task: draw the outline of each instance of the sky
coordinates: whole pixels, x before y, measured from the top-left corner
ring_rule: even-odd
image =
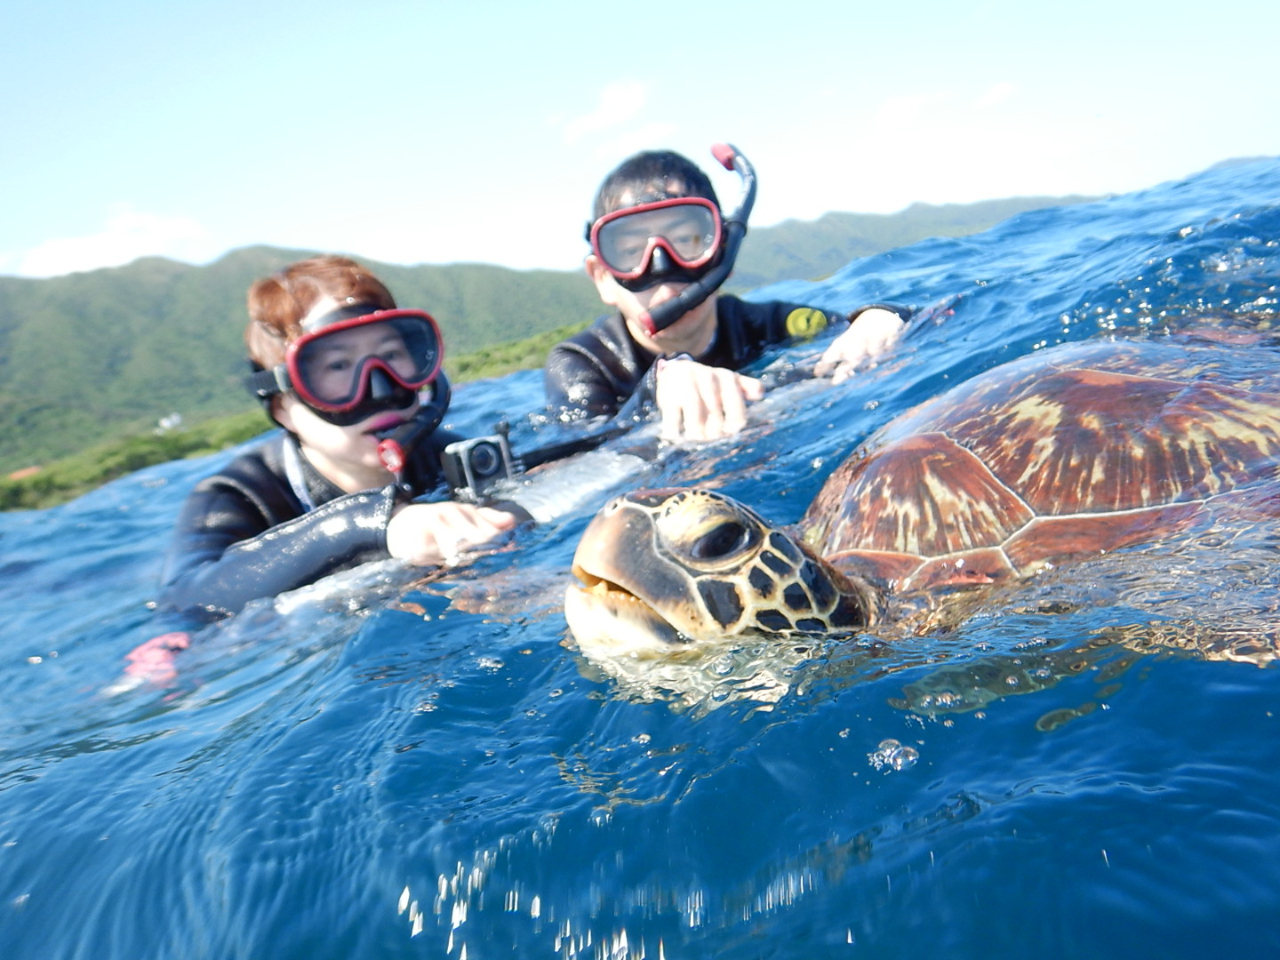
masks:
[[[1280,7],[1274,0],[1241,0],[1220,6],[1185,0],[1118,0],[871,3],[860,0],[627,3],[491,0],[310,0],[11,0],[0,7],[0,274],[41,277],[119,265],[150,254],[202,265],[252,243],[349,254],[397,264],[483,262],[518,268],[578,269],[587,250],[582,234],[596,186],[612,167],[639,149],[677,149],[711,172],[726,207],[737,197],[736,178],[716,165],[709,148],[719,140],[735,144],[756,167],[760,187],[751,225],[815,219],[829,211],[889,213],[915,202],[958,203],[1014,196],[1122,193],[1189,176],[1225,159],[1280,155],[1280,84],[1274,66]]]

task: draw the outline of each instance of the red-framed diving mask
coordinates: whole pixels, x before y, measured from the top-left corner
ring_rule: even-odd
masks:
[[[339,425],[350,425],[383,410],[405,409],[413,404],[419,392],[432,383],[440,372],[443,350],[441,335],[434,319],[424,311],[411,309],[371,310],[367,304],[341,307],[304,325],[304,333],[288,346],[284,363],[269,371],[262,371],[250,379],[250,386],[260,398],[289,390],[324,419]]]
[[[681,197],[662,200],[621,209],[605,215],[590,225],[588,236],[594,255],[623,286],[634,291],[644,290],[662,281],[692,282],[704,274],[714,263],[721,250],[723,231],[720,212],[712,201],[699,197]]]

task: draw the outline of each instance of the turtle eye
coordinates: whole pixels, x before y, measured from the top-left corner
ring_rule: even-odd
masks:
[[[692,544],[690,551],[691,557],[696,560],[707,561],[721,559],[740,552],[750,546],[752,539],[751,530],[738,521],[725,521],[718,524]]]

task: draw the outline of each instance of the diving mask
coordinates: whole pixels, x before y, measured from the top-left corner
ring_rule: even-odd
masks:
[[[284,363],[269,371],[261,371],[250,378],[251,389],[261,398],[291,390],[323,419],[338,425],[351,425],[382,410],[406,409],[439,374],[442,356],[442,342],[436,321],[424,311],[407,309],[370,310],[367,304],[337,308],[305,325],[305,332],[288,346]]]
[[[594,254],[622,286],[634,291],[644,290],[662,281],[694,282],[714,263],[721,249],[722,225],[719,211],[714,203],[702,197],[683,197],[662,200],[621,209],[605,215],[589,226],[588,237]]]

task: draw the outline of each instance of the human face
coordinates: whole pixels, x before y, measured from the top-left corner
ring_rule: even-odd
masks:
[[[417,414],[420,404],[416,394],[410,405],[401,410],[380,411],[355,424],[339,426],[323,418],[290,392],[276,399],[274,412],[278,422],[297,437],[300,448],[311,464],[325,477],[345,492],[351,493],[385,485],[393,479],[391,474],[383,465],[378,453],[379,434],[409,421]]]
[[[646,333],[639,318],[648,311],[677,296],[686,287],[686,283],[665,282],[641,291],[632,291],[623,286],[604,264],[595,255],[589,255],[585,262],[586,272],[595,284],[602,302],[619,310],[633,339],[651,354],[662,357],[686,352],[696,358],[704,354],[713,341],[716,327],[716,296],[711,296],[688,312],[673,324],[651,335]]]

